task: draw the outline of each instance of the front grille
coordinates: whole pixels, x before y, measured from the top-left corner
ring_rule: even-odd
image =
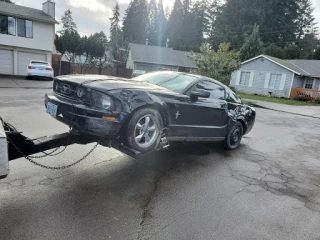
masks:
[[[66,98],[83,102],[83,103],[90,104],[90,91],[86,88],[81,86],[77,83],[72,82],[55,80],[53,86],[54,93],[55,93]]]

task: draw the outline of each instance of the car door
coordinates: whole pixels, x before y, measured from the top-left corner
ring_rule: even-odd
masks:
[[[224,138],[226,134],[227,124],[228,121],[227,106],[225,99],[226,92],[223,86],[209,80],[201,80],[194,84],[185,94],[184,98],[172,105],[171,104],[170,111],[172,116],[170,126],[170,135],[182,140],[220,140]],[[205,90],[210,92],[210,98],[203,98],[199,97],[197,101],[191,102],[190,93],[197,90]]]

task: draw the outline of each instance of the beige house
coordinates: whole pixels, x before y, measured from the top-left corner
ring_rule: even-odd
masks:
[[[46,61],[51,63],[52,57],[52,52],[54,48],[55,24],[59,24],[55,19],[55,3],[50,0],[47,0],[47,2],[43,3],[42,10],[35,9],[4,2],[0,2],[0,74],[17,75],[26,75],[26,66],[30,60],[39,60]]]

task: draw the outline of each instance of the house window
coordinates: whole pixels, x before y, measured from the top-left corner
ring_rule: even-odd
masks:
[[[311,79],[307,79],[305,83],[305,89],[312,89],[313,87],[313,80]]]
[[[1,34],[16,35],[16,19],[12,17],[3,15],[0,15],[0,32]]]
[[[23,37],[29,38],[33,38],[33,22],[28,20],[20,19],[16,19],[18,20],[17,23],[18,23],[17,26],[18,36]]]
[[[247,86],[249,85],[250,75],[252,73],[248,72],[241,72],[240,80],[239,85]]]
[[[271,89],[276,89],[274,90],[280,89],[280,85],[282,76],[282,74],[271,74],[270,77],[269,86],[267,86]]]

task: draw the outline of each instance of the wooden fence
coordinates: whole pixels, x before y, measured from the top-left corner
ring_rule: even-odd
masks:
[[[296,97],[297,96],[303,96],[308,97],[310,101],[315,99],[320,98],[320,90],[307,89],[301,88],[292,88],[291,91],[290,98],[292,99]]]
[[[81,69],[78,65],[73,65],[73,66],[68,62],[52,61],[52,66],[54,70],[55,76],[62,75],[66,75],[75,73],[79,74],[81,73]],[[132,74],[132,69],[128,69],[121,66],[113,66],[111,67],[105,67],[101,69],[101,75],[115,76],[117,77],[130,78]],[[99,74],[99,68],[95,67],[93,67],[88,70],[82,73],[83,74]]]

